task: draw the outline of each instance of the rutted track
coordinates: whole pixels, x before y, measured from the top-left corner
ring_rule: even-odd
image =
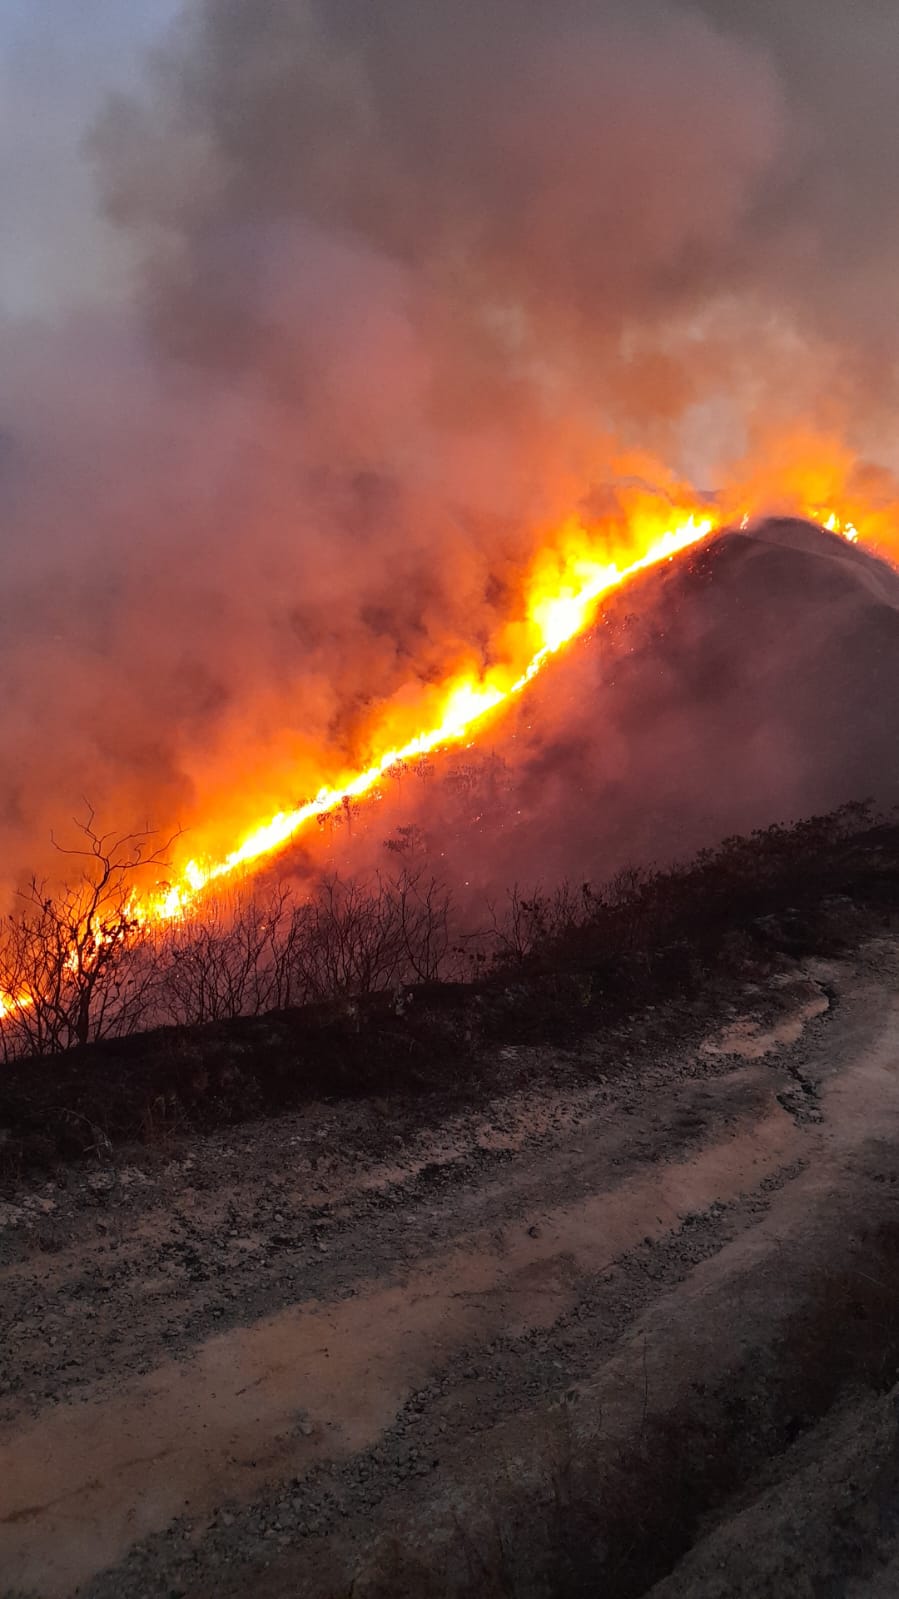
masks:
[[[702,1517],[706,1540],[725,1539],[732,1515],[760,1515],[754,1481],[824,1424],[846,1381],[872,1376],[847,1335],[831,1390],[789,1365],[828,1271],[857,1271],[864,1229],[899,1227],[899,953],[884,939],[844,963],[814,964],[778,983],[779,1024],[767,1026],[765,994],[704,1042],[635,1056],[627,1071],[592,1083],[547,1050],[541,1090],[509,1088],[479,1112],[455,1113],[437,1126],[396,1125],[388,1105],[330,1106],[197,1142],[191,1152],[71,1173],[67,1185],[22,1186],[3,1210],[0,1591],[113,1596],[336,1593],[424,1591],[428,1572],[437,1592],[539,1592],[546,1560],[534,1507],[585,1478],[616,1472],[604,1536],[591,1532],[589,1557],[610,1594],[644,1592],[678,1566]],[[651,1553],[623,1558],[641,1468],[650,1507],[660,1500],[646,1450],[657,1460],[694,1426],[719,1449],[720,1492],[697,1471],[693,1498],[673,1505]],[[767,1589],[731,1571],[729,1592],[802,1592],[776,1571]],[[737,1407],[721,1440],[728,1392]],[[734,1551],[707,1556],[711,1573]],[[406,1554],[390,1542],[399,1526]]]

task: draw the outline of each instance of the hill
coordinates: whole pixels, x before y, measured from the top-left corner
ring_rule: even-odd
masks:
[[[729,834],[817,813],[866,796],[888,807],[899,801],[899,709],[892,687],[899,679],[899,575],[868,552],[804,522],[782,520],[722,534],[706,545],[631,582],[610,597],[590,631],[549,663],[527,692],[480,733],[470,749],[434,759],[427,784],[407,781],[386,790],[381,806],[361,808],[351,830],[335,830],[329,842],[329,863],[346,873],[388,863],[414,828],[417,852],[434,862],[455,889],[474,896],[519,882],[602,879],[626,864],[681,858]],[[322,850],[315,839],[292,856],[299,868],[319,870]]]

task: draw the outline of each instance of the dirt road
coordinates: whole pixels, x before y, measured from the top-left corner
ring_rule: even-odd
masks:
[[[663,1017],[617,1061],[589,1042],[574,1056],[505,1050],[490,1103],[424,1124],[409,1108],[368,1101],[330,1105],[177,1147],[72,1169],[65,1177],[10,1189],[0,1204],[0,1593],[55,1596],[306,1595],[435,1593],[734,1595],[899,1593],[899,1450],[892,1393],[899,1353],[899,1143],[899,945],[884,937],[847,960],[781,970],[766,991],[745,992],[704,1038],[665,1042]]]

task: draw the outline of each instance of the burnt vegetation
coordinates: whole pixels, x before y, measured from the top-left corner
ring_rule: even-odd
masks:
[[[84,887],[91,921],[79,920],[73,894],[46,901],[35,887],[7,928],[2,985],[14,994],[24,980],[36,1003],[14,1008],[0,1028],[7,1057],[0,1079],[0,1164],[9,1173],[135,1139],[152,1141],[280,1110],[310,1098],[353,1095],[473,1097],[490,1077],[491,1052],[504,1045],[554,1045],[579,1059],[579,1041],[630,1027],[697,1027],[724,992],[768,974],[782,957],[836,950],[889,924],[896,910],[899,825],[854,804],[828,815],[727,840],[681,867],[622,872],[605,885],[563,885],[550,892],[513,887],[504,900],[485,907],[480,928],[459,930],[450,892],[414,860],[396,874],[359,881],[326,880],[303,899],[283,884],[261,897],[236,896],[158,936],[145,934],[128,917],[131,872],[145,841],[100,841]]]

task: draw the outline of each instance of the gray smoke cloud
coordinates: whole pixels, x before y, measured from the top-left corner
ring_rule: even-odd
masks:
[[[188,6],[148,65],[143,90],[113,97],[96,115],[87,153],[104,205],[134,264],[132,303],[46,326],[0,324],[0,493],[5,531],[0,841],[9,880],[86,793],[112,821],[192,822],[220,815],[222,847],[245,825],[299,797],[361,752],[377,706],[488,658],[536,544],[575,507],[602,502],[637,448],[676,470],[717,473],[767,426],[818,425],[842,430],[853,448],[881,455],[895,393],[899,223],[895,207],[899,16],[882,0],[816,6],[625,0],[202,0]]]
[[[205,4],[171,53],[157,63],[155,99],[111,107],[96,137],[111,212],[145,240],[153,321],[171,349],[221,364],[250,365],[281,393],[315,411],[334,380],[322,350],[323,325],[358,316],[354,286],[366,299],[365,317],[389,319],[387,356],[411,336],[418,354],[416,405],[458,426],[556,385],[612,410],[672,413],[690,397],[691,379],[652,338],[673,319],[689,320],[738,281],[767,187],[780,191],[791,113],[775,66],[755,43],[731,37],[687,9],[672,4],[490,3],[305,4],[266,0],[261,5]],[[344,279],[338,308],[307,304],[318,282]],[[365,347],[352,365],[357,378],[367,363]]]
[[[218,361],[249,361],[294,395],[318,364],[303,310],[303,281],[323,266],[321,229],[331,248],[389,263],[403,315],[430,342],[443,331],[478,367],[492,355],[505,378],[534,377],[533,363],[580,373],[608,410],[677,411],[706,384],[717,359],[746,360],[743,339],[779,316],[811,335],[845,342],[842,358],[887,377],[896,353],[881,342],[895,324],[898,227],[894,204],[899,117],[893,87],[899,56],[899,16],[880,0],[850,8],[835,0],[815,9],[712,0],[695,7],[664,0],[580,0],[468,3],[262,0],[254,5],[209,0],[189,12],[177,41],[156,66],[153,98],[111,107],[97,137],[111,211],[142,234],[152,259],[153,311],[171,346]],[[458,398],[458,365],[439,344],[430,386]],[[699,319],[707,349],[690,352]],[[375,305],[386,287],[374,277]]]

